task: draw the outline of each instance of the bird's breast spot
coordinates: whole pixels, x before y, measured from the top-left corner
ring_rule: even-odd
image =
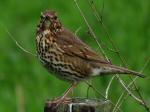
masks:
[[[93,76],[99,75],[102,71],[102,68],[93,68],[92,73]]]
[[[40,37],[38,36],[36,38],[38,44],[40,40]]]
[[[43,48],[45,48],[45,41],[43,41]]]
[[[50,33],[50,31],[49,30],[45,30],[44,33],[44,35],[46,35]]]

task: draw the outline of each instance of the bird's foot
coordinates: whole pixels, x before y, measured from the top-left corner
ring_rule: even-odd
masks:
[[[61,104],[69,103],[73,100],[71,98],[65,97],[57,97],[59,98],[55,98],[53,101],[52,99],[52,103],[57,105],[57,106]]]

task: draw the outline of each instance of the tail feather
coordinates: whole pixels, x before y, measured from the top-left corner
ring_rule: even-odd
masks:
[[[100,75],[111,74],[129,74],[137,76],[144,78],[145,76],[142,74],[138,72],[131,70],[128,69],[123,67],[119,67],[114,65],[110,65],[106,66],[107,65],[103,66],[102,68],[102,65],[99,69],[99,73]]]
[[[144,78],[145,76],[142,74],[138,72],[131,70],[128,69],[123,67],[120,67],[113,65],[110,66],[115,69],[113,70],[117,73],[118,72],[122,74],[129,74],[137,76]]]

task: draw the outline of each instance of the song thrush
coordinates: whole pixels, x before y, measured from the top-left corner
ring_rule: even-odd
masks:
[[[40,23],[37,28],[36,41],[37,51],[38,57],[43,66],[51,73],[58,77],[58,78],[69,81],[69,82],[73,84],[71,86],[61,99],[64,99],[67,95],[75,86],[79,81],[85,80],[92,77],[105,75],[110,74],[129,74],[138,76],[143,77],[143,75],[139,73],[122,67],[116,66],[112,64],[105,59],[94,51],[87,45],[84,43],[70,31],[63,27],[63,26],[57,17],[56,12],[54,11],[45,11],[41,14],[41,18]]]

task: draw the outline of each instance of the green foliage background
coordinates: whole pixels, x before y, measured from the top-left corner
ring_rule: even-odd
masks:
[[[68,28],[74,32],[81,26],[81,30],[77,33],[80,38],[94,49],[98,48],[94,42],[87,33],[88,29],[85,24],[76,7],[73,0],[24,0],[1,0],[0,3],[0,112],[42,112],[43,110],[44,103],[47,98],[52,98],[60,96],[66,89],[69,85],[67,82],[61,81],[51,75],[42,67],[37,59],[29,54],[25,53],[17,47],[8,34],[5,29],[7,29],[20,44],[26,49],[34,53],[35,53],[35,35],[36,27],[39,21],[41,11],[48,9],[57,11],[58,15],[64,26]],[[140,71],[146,61],[150,56],[150,1],[148,0],[95,0],[98,10],[101,11],[104,3],[104,8],[102,12],[104,22],[108,29],[108,30],[117,46],[119,47],[121,55],[124,57],[129,68],[138,71]],[[79,0],[80,7],[83,9],[85,15],[96,34],[99,40],[100,40],[108,46],[106,47],[112,48],[111,43],[107,40],[106,35],[101,29],[101,27],[98,23],[93,15],[91,10],[88,4],[87,0]],[[138,79],[137,84],[140,88],[140,90],[146,102],[150,104],[150,87],[149,81],[150,69],[149,64],[144,71],[148,78],[142,79]],[[145,112],[144,108],[141,106],[134,100],[129,96],[121,108],[126,112],[134,112],[132,111],[141,112]],[[108,76],[106,77],[99,77],[92,79],[93,84],[96,86],[99,91],[104,94],[109,80],[113,76]],[[109,97],[115,103],[123,90],[116,79],[111,86]],[[74,90],[74,96],[86,97],[86,91],[87,87],[83,82]],[[118,65],[122,64],[115,53],[108,51],[105,46],[104,49],[108,56],[114,64]],[[128,83],[130,81],[128,76],[121,77]],[[95,97],[94,91],[90,90],[90,96]],[[97,98],[102,98],[97,95],[96,94]]]

